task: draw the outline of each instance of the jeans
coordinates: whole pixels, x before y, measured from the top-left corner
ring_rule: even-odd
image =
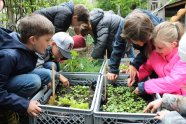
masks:
[[[7,85],[4,87],[9,91],[7,92],[12,92],[18,94],[18,95],[26,98],[31,97],[41,88],[41,86],[47,85],[52,79],[52,75],[51,70],[43,68],[37,68],[32,71],[26,74],[23,74],[15,76],[9,79]]]
[[[45,62],[43,65],[44,68],[52,70],[52,64],[53,62],[55,66],[54,66],[56,71],[59,72],[60,70],[60,66],[59,62],[54,62],[48,61],[50,62]]]

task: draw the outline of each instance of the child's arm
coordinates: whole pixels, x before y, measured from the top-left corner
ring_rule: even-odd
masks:
[[[178,61],[175,65],[171,70],[170,74],[164,77],[153,79],[151,79],[145,82],[144,86],[145,90],[148,94],[159,93],[161,94],[166,93],[176,93],[185,94],[184,90],[185,91],[186,91],[185,87],[186,83],[186,63],[182,62],[179,59]]]
[[[186,106],[185,108],[186,104],[186,97],[184,96],[178,95],[168,94],[164,94],[162,98],[163,100],[162,104],[162,108],[169,109],[167,110],[173,111],[177,111],[178,113],[186,115]]]
[[[69,80],[65,77],[63,75],[59,74],[59,79],[62,83],[64,87],[68,87],[69,85]]]

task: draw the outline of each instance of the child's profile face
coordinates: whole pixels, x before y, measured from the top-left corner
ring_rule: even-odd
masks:
[[[52,47],[52,53],[55,58],[56,61],[61,61],[59,60],[63,58],[63,57],[59,49],[55,43]]]
[[[155,49],[157,53],[158,53],[162,56],[166,56],[169,55],[176,46],[172,43],[167,42],[163,41],[158,41],[154,42]]]
[[[35,39],[34,43],[35,41],[34,48],[35,52],[38,52],[40,54],[45,54],[46,50],[47,46],[48,48],[49,42],[50,42],[53,35],[54,34],[46,34],[48,35],[39,36],[41,37],[37,37],[33,38]]]

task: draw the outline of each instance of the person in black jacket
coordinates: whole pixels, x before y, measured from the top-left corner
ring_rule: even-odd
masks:
[[[91,57],[95,59],[103,59],[106,52],[107,49],[107,57],[110,58],[113,48],[114,41],[116,40],[115,38],[119,35],[121,35],[117,33],[122,31],[121,30],[123,29],[119,28],[120,24],[124,22],[124,19],[121,17],[113,13],[115,12],[111,11],[103,11],[102,9],[96,8],[98,9],[93,9],[90,13],[90,23],[89,25],[83,24],[80,27],[80,31],[82,35],[86,35],[89,34],[93,37],[94,41],[93,43],[94,45]],[[128,54],[127,54],[129,58],[134,58],[135,56],[133,47],[129,45],[130,47],[127,53],[130,53]]]
[[[20,32],[20,36],[18,40],[16,39],[7,32],[4,29],[0,28],[0,81],[0,111],[7,110],[11,110],[22,114],[27,112],[31,116],[37,116],[38,113],[41,112],[41,108],[37,105],[39,104],[37,101],[33,100],[30,101],[29,98],[33,96],[41,87],[42,83],[41,78],[36,74],[32,73],[35,68],[36,64],[38,58],[35,52],[42,54],[44,54],[49,42],[51,38],[54,33],[54,27],[52,23],[45,17],[38,14],[34,14],[28,16],[21,19],[18,27]]]
[[[89,19],[89,14],[88,9],[84,6],[80,4],[74,5],[73,2],[70,1],[57,6],[53,6],[48,8],[44,8],[40,10],[38,10],[34,13],[40,14],[44,16],[50,20],[53,24],[55,27],[55,32],[66,32],[70,26],[70,25],[75,28],[79,26],[80,24],[84,23],[88,23]]]
[[[130,77],[128,81],[128,84],[130,84],[135,81],[135,76],[136,78],[137,71],[141,65],[142,64],[146,61],[148,56],[153,48],[153,46],[151,42],[152,38],[152,34],[154,27],[155,26],[163,21],[162,20],[162,19],[156,16],[145,10],[143,10],[137,9],[132,11],[125,19],[124,23],[120,25],[120,28],[122,28],[122,32],[119,32],[120,35],[119,36],[114,43],[113,51],[111,55],[110,61],[109,63],[110,71],[107,76],[108,76],[108,79],[113,81],[117,79],[119,72],[119,67],[122,55],[126,50],[126,45],[128,42],[132,43],[134,48],[139,50],[140,51],[139,53],[134,60],[130,63],[129,70]],[[124,43],[123,41],[124,39]]]

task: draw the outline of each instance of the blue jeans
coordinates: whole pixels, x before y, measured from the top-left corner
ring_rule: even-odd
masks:
[[[54,62],[48,61],[50,62],[45,62],[43,65],[44,68],[52,70],[52,63],[54,63],[55,67],[55,69],[57,72],[60,71],[60,66],[59,62]]]
[[[19,96],[26,97],[32,97],[41,87],[42,86],[47,85],[52,79],[52,75],[51,70],[42,68],[37,68],[32,71],[26,74],[23,74],[15,76],[9,79],[7,85],[4,87],[9,91],[7,92],[12,92],[18,94]]]

